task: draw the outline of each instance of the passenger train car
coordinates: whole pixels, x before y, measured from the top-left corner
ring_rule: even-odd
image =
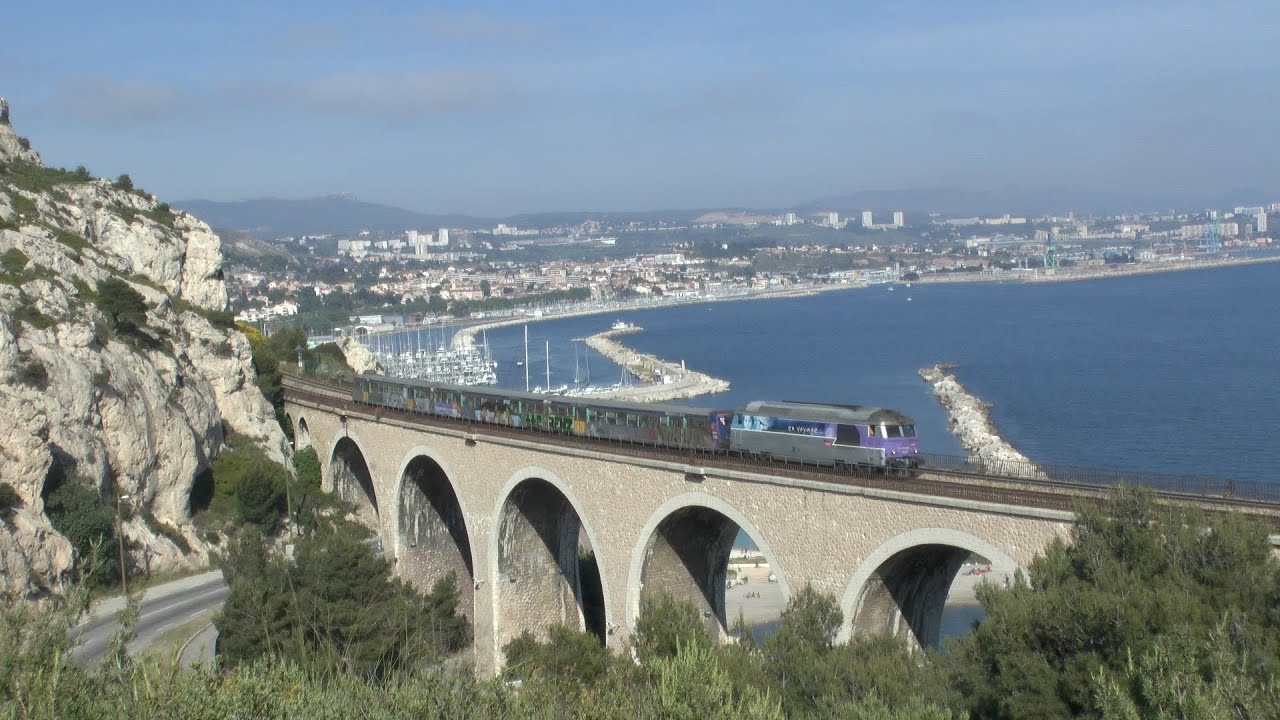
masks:
[[[912,419],[898,412],[882,408],[788,402],[753,402],[738,410],[699,408],[665,404],[647,404],[509,391],[491,387],[463,386],[370,375],[358,376],[353,387],[353,401],[448,417],[596,438],[708,451],[739,452],[804,462],[910,468],[917,466],[918,446]]]

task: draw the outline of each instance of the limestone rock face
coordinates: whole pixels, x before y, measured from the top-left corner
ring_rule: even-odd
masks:
[[[345,337],[337,345],[343,353],[347,363],[356,374],[363,374],[367,372],[380,373],[384,370],[378,363],[372,352],[365,346],[352,337]]]
[[[0,528],[0,590],[33,596],[56,590],[75,569],[72,548],[48,523],[41,494],[52,467],[91,479],[108,498],[117,492],[130,494],[135,507],[183,533],[192,549],[189,555],[136,519],[124,531],[135,544],[134,563],[159,573],[207,560],[208,546],[190,524],[190,501],[194,480],[222,449],[225,426],[255,441],[281,463],[288,449],[272,408],[255,385],[249,343],[240,332],[218,328],[202,312],[227,308],[220,241],[208,226],[188,214],[172,211],[149,196],[97,180],[50,173],[51,182],[32,184],[0,168],[0,433],[0,482],[11,487],[23,503]],[[130,337],[115,333],[91,296],[100,282],[113,277],[124,279],[147,300],[147,317],[144,330]],[[8,123],[0,121],[0,164],[39,164],[39,155],[22,148]]]
[[[7,161],[11,159],[18,159],[37,164],[41,162],[39,154],[28,146],[14,131],[10,123],[8,103],[0,97],[0,161]]]

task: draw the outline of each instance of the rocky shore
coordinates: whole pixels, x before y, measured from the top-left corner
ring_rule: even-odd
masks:
[[[627,348],[614,338],[621,335],[639,332],[643,329],[633,325],[625,328],[614,329],[591,336],[585,341],[587,345],[626,370],[646,384],[634,386],[623,386],[601,392],[593,393],[592,397],[644,402],[661,402],[729,391],[730,382],[685,368],[683,363],[674,363]]]
[[[1018,469],[1016,474],[1037,477],[1043,476],[1028,459],[997,434],[989,416],[989,405],[972,395],[948,370],[955,366],[942,364],[924,368],[918,371],[923,380],[931,385],[933,393],[950,417],[951,432],[958,438],[972,461],[988,471],[1009,474],[1011,469]]]

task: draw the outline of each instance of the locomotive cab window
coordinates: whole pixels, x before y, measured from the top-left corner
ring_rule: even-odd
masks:
[[[896,425],[886,425],[882,426],[885,437],[892,438],[897,438],[902,436],[901,431],[901,427]]]

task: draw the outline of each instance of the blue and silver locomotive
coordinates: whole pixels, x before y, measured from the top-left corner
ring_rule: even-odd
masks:
[[[747,453],[776,459],[833,465],[859,465],[886,468],[916,468],[919,451],[913,419],[886,408],[794,402],[755,401],[735,410],[638,403],[532,393],[368,375],[357,378],[353,390],[354,401],[426,414],[577,436],[706,451]]]

